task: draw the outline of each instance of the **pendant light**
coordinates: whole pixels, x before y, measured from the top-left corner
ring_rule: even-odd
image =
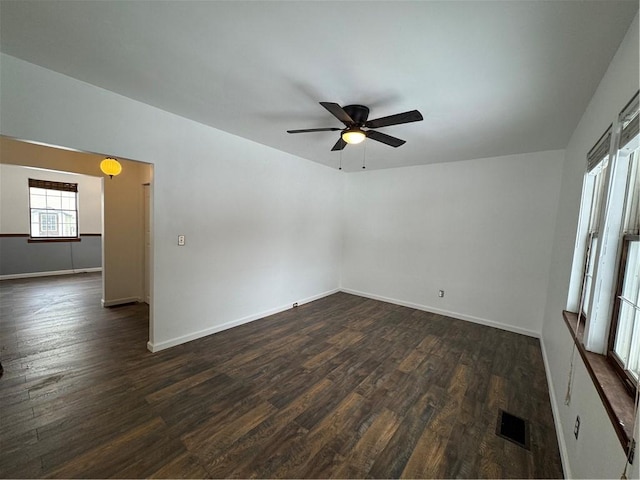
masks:
[[[122,167],[120,163],[114,158],[110,157],[106,157],[100,164],[100,168],[103,173],[110,176],[110,178],[121,173]]]

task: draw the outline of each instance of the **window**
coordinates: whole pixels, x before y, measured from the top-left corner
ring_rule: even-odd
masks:
[[[619,157],[621,161],[626,163],[628,173],[623,205],[623,219],[621,233],[619,270],[607,355],[631,392],[637,387],[640,374],[640,174],[640,142],[638,134],[638,95],[634,99],[620,115],[621,128]]]
[[[588,161],[587,172],[584,179],[580,224],[581,233],[579,233],[578,244],[575,251],[582,251],[580,257],[575,257],[574,261],[581,261],[579,297],[574,309],[585,319],[592,319],[596,312],[591,311],[593,303],[592,298],[594,288],[598,279],[596,275],[601,234],[603,221],[602,214],[606,200],[610,168],[609,161],[609,151],[612,135],[612,127],[609,127],[588,154]]]
[[[78,238],[77,184],[29,179],[30,219],[30,236],[35,239],[58,238]]]
[[[574,340],[565,403],[570,404],[573,380],[574,355],[579,352],[621,443],[628,455],[632,455],[635,422],[634,401],[640,393],[640,172],[639,91],[624,108],[617,119],[588,153],[566,310],[562,314]]]
[[[568,309],[580,313],[579,317],[585,324],[584,344],[586,349],[607,357],[629,391],[635,393],[640,375],[640,172],[640,137],[638,133],[638,93],[622,111],[617,126],[610,126],[587,155],[587,171],[585,175],[574,264],[579,267],[574,269]],[[617,149],[612,147],[617,136]]]
[[[637,384],[640,372],[640,236],[634,235],[625,237],[621,266],[621,271],[619,287],[609,341],[609,349],[608,356],[613,362],[615,367],[623,377],[628,388],[632,387]]]
[[[585,244],[586,242],[585,260],[581,296],[581,313],[585,318],[589,318],[589,309],[591,305],[590,297],[595,273],[596,254],[598,246],[598,240],[600,229],[600,213],[603,201],[608,163],[608,147],[606,150],[602,147],[609,144],[611,136],[610,129],[591,152],[590,168],[585,179],[585,196],[584,200],[588,206],[588,212],[584,212],[588,218]]]

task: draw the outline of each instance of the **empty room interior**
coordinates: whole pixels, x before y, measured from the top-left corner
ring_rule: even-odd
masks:
[[[0,478],[639,478],[640,264],[639,6],[636,0],[550,1],[134,1],[0,0]]]

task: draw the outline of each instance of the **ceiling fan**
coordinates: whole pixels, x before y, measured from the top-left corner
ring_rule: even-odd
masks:
[[[309,129],[287,130],[289,134],[328,131],[341,131],[340,137],[331,150],[335,151],[344,149],[347,144],[359,144],[367,138],[395,147],[403,145],[406,141],[374,130],[363,130],[363,128],[372,129],[424,120],[418,109],[371,120],[368,120],[369,108],[362,105],[349,105],[342,107],[336,103],[326,102],[319,103],[347,127],[345,128],[334,127]]]

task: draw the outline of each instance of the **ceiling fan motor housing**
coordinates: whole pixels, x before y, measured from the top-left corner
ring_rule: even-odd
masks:
[[[348,105],[342,108],[351,118],[354,122],[356,127],[363,127],[368,118],[369,112],[369,108],[365,106],[361,105]]]

